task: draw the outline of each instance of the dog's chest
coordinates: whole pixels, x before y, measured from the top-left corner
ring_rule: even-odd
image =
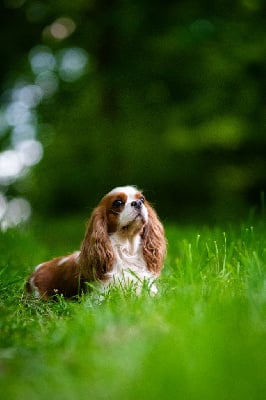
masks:
[[[140,238],[136,238],[134,242],[125,241],[121,243],[114,237],[111,241],[115,259],[112,270],[108,275],[109,279],[114,281],[115,280],[130,282],[128,281],[135,281],[148,279],[153,276],[149,270],[148,270],[146,262],[143,256],[142,244]]]

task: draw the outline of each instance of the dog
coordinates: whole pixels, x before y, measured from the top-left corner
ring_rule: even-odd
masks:
[[[163,226],[153,208],[138,189],[134,186],[123,186],[114,189],[103,197],[99,204],[92,212],[80,250],[69,255],[56,258],[38,265],[30,276],[26,284],[27,293],[32,293],[37,297],[47,300],[58,295],[69,297],[77,296],[88,289],[89,284],[95,285],[103,292],[112,285],[127,287],[132,284],[139,293],[145,281],[148,285],[152,294],[157,294],[157,289],[154,282],[161,272],[166,252],[166,241]]]

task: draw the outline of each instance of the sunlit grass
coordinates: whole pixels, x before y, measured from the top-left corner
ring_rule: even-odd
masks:
[[[151,298],[146,289],[138,298],[130,291],[111,290],[101,302],[96,296],[83,296],[78,303],[61,299],[56,303],[48,303],[25,297],[23,293],[23,281],[34,265],[51,255],[50,242],[42,240],[31,231],[25,232],[10,231],[1,235],[0,272],[1,285],[0,290],[0,387],[5,399],[174,399],[265,399],[265,262],[266,258],[265,225],[254,223],[254,226],[219,227],[215,229],[168,227],[167,232],[169,247],[165,269],[158,285],[159,295]],[[69,243],[63,243],[60,250],[68,252]]]

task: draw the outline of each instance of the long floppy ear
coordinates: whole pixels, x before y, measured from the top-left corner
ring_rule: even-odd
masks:
[[[90,281],[97,280],[101,280],[106,272],[110,271],[114,260],[114,256],[107,228],[107,218],[105,208],[104,206],[98,206],[93,212],[89,221],[85,236],[81,246],[80,261],[80,271],[82,278]]]
[[[166,242],[163,225],[161,224],[155,211],[148,203],[145,203],[148,211],[148,223],[145,227],[143,233],[143,255],[147,264],[148,269],[153,272],[159,275],[161,270],[163,266],[164,258],[166,254]]]

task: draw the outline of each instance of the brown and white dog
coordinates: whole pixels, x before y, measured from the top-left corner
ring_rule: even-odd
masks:
[[[163,227],[154,210],[145,199],[142,193],[134,186],[116,187],[104,197],[92,213],[82,245],[80,250],[68,256],[56,258],[38,265],[26,284],[27,291],[33,293],[37,297],[48,299],[57,294],[62,294],[67,297],[76,296],[88,287],[87,281],[99,287],[102,292],[110,285],[128,286],[133,284],[138,292],[141,288],[144,281],[148,283],[151,293],[156,293],[157,291],[154,281],[160,274],[163,264],[166,248],[166,243]]]

